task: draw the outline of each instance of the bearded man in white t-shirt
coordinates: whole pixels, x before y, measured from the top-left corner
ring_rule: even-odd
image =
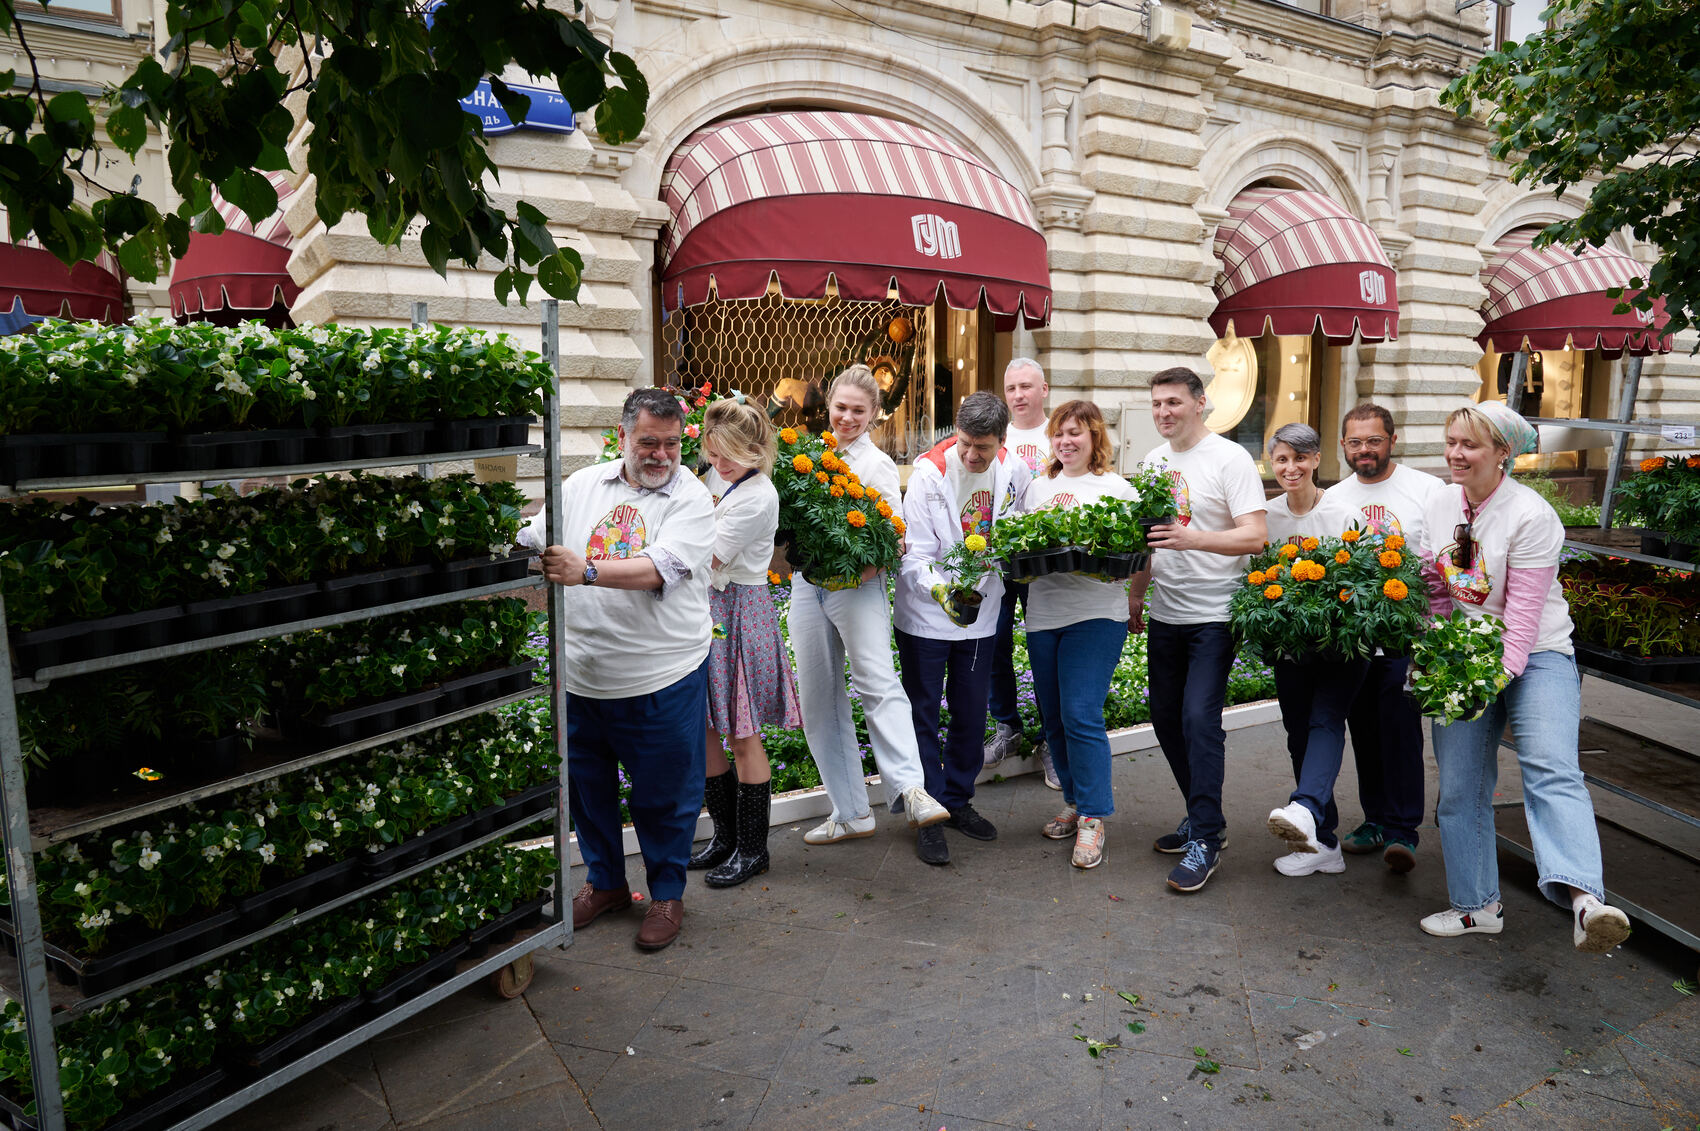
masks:
[[[1148,633],[1148,697],[1153,728],[1185,800],[1188,812],[1175,831],[1155,841],[1156,851],[1184,855],[1167,880],[1170,889],[1184,893],[1200,891],[1217,867],[1225,824],[1221,805],[1226,751],[1222,714],[1235,647],[1228,621],[1228,601],[1241,582],[1249,554],[1262,550],[1266,539],[1266,496],[1254,459],[1245,448],[1210,431],[1205,424],[1207,405],[1202,379],[1184,366],[1159,371],[1151,380],[1152,419],[1164,441],[1142,461],[1166,466],[1175,502],[1174,521],[1151,528],[1152,567],[1134,576],[1130,593],[1130,628]]]
[[[1364,822],[1340,840],[1343,851],[1360,855],[1381,851],[1385,864],[1398,874],[1415,867],[1419,825],[1424,811],[1423,727],[1420,712],[1403,690],[1409,658],[1378,652],[1347,716],[1357,774]],[[1425,544],[1424,515],[1432,499],[1446,490],[1439,478],[1395,462],[1392,457],[1396,437],[1392,415],[1383,407],[1367,401],[1349,410],[1342,423],[1342,451],[1354,474],[1329,488],[1324,498],[1363,528],[1382,535],[1401,535],[1411,549]]]
[[[1023,730],[1013,658],[1013,635],[1018,601],[1026,609],[1029,585],[1012,581],[1004,586],[992,658],[991,685],[988,712],[996,726],[994,738],[984,746],[984,764],[994,765],[1019,751]],[[1034,477],[1040,476],[1051,455],[1047,409],[1048,385],[1039,363],[1027,358],[1015,358],[1007,365],[1004,377],[1004,399],[1011,417],[1004,441],[1004,450],[1020,459]],[[1045,743],[1041,738],[1036,754],[1040,757],[1047,787],[1061,789]]]

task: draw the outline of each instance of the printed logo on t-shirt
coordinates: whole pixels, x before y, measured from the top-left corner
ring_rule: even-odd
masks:
[[[646,544],[646,529],[641,510],[629,503],[622,503],[615,507],[592,528],[585,555],[589,560],[624,560],[641,551]]]
[[[1183,474],[1179,470],[1165,469],[1171,484],[1171,491],[1174,501],[1176,517],[1181,525],[1190,525],[1191,512],[1189,487]]]
[[[1066,492],[1061,492],[1052,496],[1046,505],[1053,509],[1062,509],[1075,505],[1076,499],[1072,493]]]
[[[1455,565],[1453,559],[1456,542],[1441,551],[1436,559],[1452,597],[1458,601],[1477,606],[1483,606],[1492,591],[1492,583],[1480,554],[1480,546],[1475,547],[1469,567],[1462,569]]]
[[[1045,459],[1045,455],[1038,445],[1031,443],[1020,443],[1015,446],[1015,453],[1028,467],[1031,472],[1038,474]]]
[[[992,525],[992,495],[990,490],[982,489],[971,494],[959,517],[964,534],[978,533],[984,535],[990,533]]]
[[[1398,519],[1384,504],[1366,504],[1361,509],[1366,525],[1366,532],[1378,536],[1403,535],[1402,527]]]

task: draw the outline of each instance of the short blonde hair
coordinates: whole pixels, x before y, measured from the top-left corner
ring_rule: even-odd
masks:
[[[832,382],[827,393],[827,399],[829,403],[841,387],[857,389],[868,396],[872,408],[876,416],[881,406],[882,392],[877,379],[867,365],[857,363],[850,366],[841,372]]]
[[[1479,443],[1493,448],[1502,454],[1499,461],[1502,465],[1510,464],[1512,457],[1510,444],[1490,417],[1474,405],[1466,405],[1453,411],[1446,420],[1445,431],[1449,432],[1457,423],[1469,437]]]
[[[715,402],[706,409],[704,416],[702,442],[705,448],[712,441],[717,454],[744,467],[757,468],[765,475],[771,473],[776,457],[776,439],[774,430],[766,414],[754,406],[729,399]]]
[[[1046,426],[1046,438],[1053,438],[1063,425],[1071,420],[1079,422],[1089,433],[1092,439],[1092,447],[1088,467],[1089,473],[1100,474],[1110,472],[1114,454],[1106,423],[1098,406],[1090,401],[1077,399],[1063,403],[1054,410]],[[1047,477],[1054,478],[1061,474],[1063,467],[1061,460],[1053,455],[1046,468]]]

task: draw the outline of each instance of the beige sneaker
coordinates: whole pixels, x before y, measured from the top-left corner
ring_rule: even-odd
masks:
[[[1075,836],[1080,820],[1077,810],[1071,807],[1066,809],[1048,821],[1042,828],[1042,835],[1052,840],[1064,840]]]
[[[933,798],[923,788],[916,786],[904,791],[903,796],[905,814],[911,827],[917,829],[944,822],[949,819],[949,811]]]
[[[1102,818],[1082,818],[1079,822],[1071,863],[1077,868],[1088,869],[1095,867],[1103,862],[1103,851],[1106,834],[1104,822]]]
[[[1588,953],[1602,953],[1610,950],[1625,940],[1630,933],[1630,922],[1622,911],[1587,894],[1576,909],[1573,927],[1573,942],[1576,949]]]
[[[812,845],[825,845],[848,839],[869,837],[874,834],[876,826],[874,817],[870,814],[864,817],[856,818],[847,823],[829,819],[804,834],[804,843]]]

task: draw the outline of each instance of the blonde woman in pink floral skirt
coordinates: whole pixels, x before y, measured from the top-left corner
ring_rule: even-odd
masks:
[[[775,459],[775,435],[767,416],[756,407],[725,399],[710,406],[705,413],[702,450],[710,468],[704,481],[715,501],[716,535],[710,590],[711,613],[716,627],[709,658],[708,751],[704,802],[714,826],[710,843],[690,858],[689,868],[709,870],[705,881],[711,887],[733,887],[767,870],[771,772],[759,730],[764,724],[796,729],[801,722],[793,673],[767,582],[779,513],[779,499],[769,476]],[[734,760],[728,763],[723,742],[730,747]]]

